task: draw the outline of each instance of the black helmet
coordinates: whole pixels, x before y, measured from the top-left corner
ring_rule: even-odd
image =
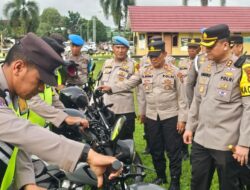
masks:
[[[60,93],[60,99],[63,103],[66,108],[69,108],[80,109],[78,108],[85,109],[87,105],[88,106],[89,101],[87,95],[83,90],[76,86],[70,86],[72,87],[67,87],[61,90]]]
[[[61,54],[65,51],[63,46],[58,43],[55,39],[48,37],[42,37],[43,40],[54,49],[54,52],[55,50],[57,54],[61,56]]]

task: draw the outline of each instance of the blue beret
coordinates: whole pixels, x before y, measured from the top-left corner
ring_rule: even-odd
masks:
[[[114,36],[112,39],[113,46],[114,45],[123,45],[127,47],[128,48],[129,48],[129,44],[128,40],[123,37],[119,36]]]
[[[70,34],[68,37],[68,38],[71,42],[73,44],[79,46],[81,46],[85,43],[82,37],[78,35],[74,34]]]

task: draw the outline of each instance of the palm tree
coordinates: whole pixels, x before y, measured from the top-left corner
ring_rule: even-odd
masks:
[[[11,2],[6,3],[3,10],[4,15],[10,20],[10,25],[15,28],[19,28],[21,29],[23,34],[27,33],[28,32],[36,30],[38,26],[39,10],[37,3],[33,1],[19,0],[14,0]]]
[[[221,0],[221,6],[225,6],[226,4],[226,0]]]
[[[107,18],[111,15],[112,15],[115,25],[118,26],[119,31],[121,28],[121,22],[123,18],[125,20],[125,24],[127,22],[128,6],[131,5],[135,5],[135,0],[100,0],[100,3],[103,9],[104,14],[106,17]]]
[[[188,4],[188,0],[182,0],[182,2],[183,6],[187,6]]]
[[[201,5],[204,6],[208,6],[208,0],[201,0]]]

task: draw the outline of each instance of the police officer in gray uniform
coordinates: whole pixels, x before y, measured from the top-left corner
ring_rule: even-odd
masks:
[[[148,56],[150,57],[151,65],[140,68],[139,72],[132,76],[126,81],[115,84],[112,86],[104,86],[100,87],[105,91],[112,91],[114,94],[119,92],[128,90],[142,83],[146,99],[146,121],[149,132],[149,137],[150,151],[157,174],[157,179],[153,181],[158,184],[166,183],[166,176],[165,172],[166,168],[166,161],[164,157],[164,152],[167,151],[170,162],[171,183],[169,189],[170,190],[180,190],[181,162],[181,154],[182,138],[181,134],[184,130],[187,117],[187,105],[185,99],[183,85],[178,77],[176,76],[174,68],[170,65],[165,64],[165,43],[161,41],[150,43]]]
[[[102,182],[102,175],[105,170],[116,158],[103,156],[95,152],[87,145],[72,141],[35,125],[30,124],[29,121],[19,118],[16,114],[22,114],[18,103],[18,96],[23,99],[28,99],[37,94],[39,90],[43,90],[44,83],[51,85],[56,85],[54,73],[55,68],[59,66],[63,61],[44,41],[33,34],[29,33],[16,44],[12,47],[7,56],[4,64],[0,66],[0,87],[1,91],[0,106],[0,150],[1,154],[0,161],[0,185],[2,186],[3,175],[9,175],[5,172],[9,163],[9,159],[14,150],[14,146],[19,148],[16,160],[16,168],[19,172],[19,176],[15,176],[17,189],[23,188],[26,190],[30,189],[34,190],[39,189],[35,184],[33,168],[29,158],[29,154],[34,154],[50,163],[56,164],[66,171],[73,171],[79,161],[87,161],[97,176],[98,180],[98,185],[101,186]],[[27,170],[31,171],[31,175],[21,175],[21,171],[27,174]],[[112,173],[110,177],[119,176],[119,172]]]
[[[88,66],[90,61],[90,57],[82,52],[81,53],[82,46],[83,46],[85,42],[82,38],[81,36],[74,34],[70,34],[68,37],[71,43],[70,48],[71,46],[71,51],[66,54],[65,55],[65,60],[70,61],[70,60],[75,62],[77,64],[77,75],[73,77],[68,77],[68,78],[66,82],[67,84],[81,86],[87,82],[88,80]]]
[[[239,184],[238,180],[239,170],[239,165],[237,161],[242,165],[246,164],[248,161],[249,148],[250,144],[249,138],[250,134],[250,93],[250,63],[246,62],[241,68],[237,68],[234,64],[237,59],[231,52],[229,45],[229,37],[230,33],[228,25],[223,24],[210,27],[203,31],[201,45],[206,46],[206,51],[208,60],[201,67],[199,71],[195,93],[188,116],[188,120],[185,132],[183,136],[184,142],[189,144],[192,143],[193,134],[194,132],[194,140],[192,146],[191,158],[192,168],[192,173],[191,190],[209,190],[214,171],[217,168],[219,178],[220,190],[239,190]],[[233,153],[228,149],[228,145],[235,145],[235,152]]]
[[[129,48],[129,42],[124,38],[120,36],[116,36],[112,38],[114,58],[106,60],[103,66],[102,70],[103,74],[101,80],[101,85],[107,85],[111,86],[116,84],[122,81],[126,81],[134,74],[135,70],[135,61],[127,57],[127,52]],[[133,139],[133,134],[135,127],[135,119],[134,96],[132,90],[126,90],[128,91],[110,95],[106,94],[104,96],[104,101],[105,105],[112,104],[114,105],[109,109],[115,113],[115,117],[117,120],[120,116],[124,115],[126,118],[125,128],[121,134],[120,139]]]
[[[65,122],[69,125],[73,125],[77,123],[80,123],[86,127],[88,123],[87,120],[77,117],[70,116],[63,111],[64,107],[63,103],[59,100],[59,96],[56,91],[55,87],[51,87],[47,85],[46,84],[45,88],[51,88],[51,95],[50,93],[46,94],[46,89],[45,92],[41,95],[45,97],[42,100],[40,94],[38,94],[27,101],[29,109],[29,111],[31,110],[46,120],[46,121],[51,123],[57,127],[58,127],[64,122]],[[64,52],[64,47],[61,45],[55,40],[49,37],[42,37],[42,39],[56,51],[59,56]],[[44,100],[48,98],[51,98],[51,104],[49,104]],[[31,118],[30,122],[37,122],[32,120],[38,119],[39,121],[39,118]],[[29,112],[29,116],[28,119],[33,116],[33,113]],[[46,96],[50,96],[51,97],[46,97]]]
[[[194,94],[194,90],[197,80],[199,68],[201,67],[201,65],[207,61],[206,53],[200,53],[202,54],[197,55],[193,61],[193,64],[191,66],[186,78],[186,94],[189,107],[190,107],[193,99]]]

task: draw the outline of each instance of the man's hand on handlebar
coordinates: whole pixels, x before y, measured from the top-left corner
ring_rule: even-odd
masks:
[[[117,162],[117,159],[114,157],[102,155],[98,153],[91,149],[90,150],[88,154],[87,161],[87,162],[92,170],[95,174],[97,177],[98,184],[98,188],[102,186],[103,184],[103,174],[105,173],[106,169],[111,167],[112,165],[113,167],[113,163]],[[120,175],[122,171],[122,164],[121,167],[117,168],[113,168],[109,176],[109,180],[111,180]]]
[[[112,91],[112,90],[110,86],[102,85],[97,88],[102,91],[107,93],[111,93]]]
[[[88,120],[84,119],[85,118],[77,117],[69,116],[65,118],[65,122],[69,125],[76,125],[81,126],[80,129],[80,130],[82,133],[85,128],[89,128],[89,124]]]

